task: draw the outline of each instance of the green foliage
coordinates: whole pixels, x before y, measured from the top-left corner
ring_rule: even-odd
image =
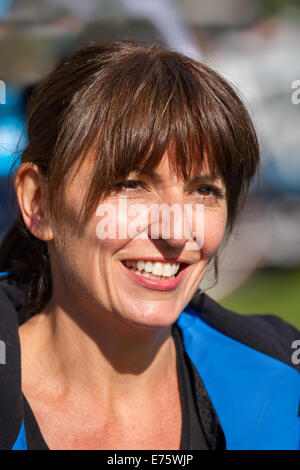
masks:
[[[258,272],[244,285],[237,291],[220,302],[224,306],[239,313],[251,314],[252,313],[263,313],[274,314],[300,329],[300,267],[296,269],[287,270],[281,269],[264,269]]]
[[[299,0],[263,0],[261,3],[262,12],[263,16],[270,16],[275,15],[279,13],[284,9],[288,7],[299,7]]]

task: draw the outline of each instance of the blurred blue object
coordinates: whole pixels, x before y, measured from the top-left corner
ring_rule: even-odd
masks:
[[[13,1],[14,0],[1,0],[0,3],[0,17],[6,14],[10,9],[12,5]]]
[[[0,116],[4,114],[4,115],[8,112],[13,108],[23,108],[24,99],[23,94],[23,90],[19,88],[17,88],[7,84],[5,92],[5,104],[0,107]]]
[[[19,156],[24,146],[25,137],[21,137],[23,130],[24,126],[24,121],[18,116],[11,115],[1,120],[0,127],[0,176],[7,176],[14,162],[15,158]],[[20,137],[21,139],[19,145],[18,144]]]
[[[15,160],[20,154],[26,145],[27,143],[27,139],[25,127],[25,118],[24,99],[22,90],[21,90],[6,86],[6,104],[0,105],[0,177],[7,176]]]

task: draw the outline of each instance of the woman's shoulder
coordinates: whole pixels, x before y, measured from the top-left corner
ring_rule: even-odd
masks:
[[[198,290],[191,300],[189,304],[200,316],[202,320],[216,330],[230,338],[287,364],[295,368],[300,372],[300,364],[293,362],[293,356],[295,345],[300,343],[300,331],[295,327],[273,314],[239,314],[224,307],[208,295]]]
[[[186,352],[203,381],[220,420],[225,436],[227,449],[297,449],[299,445],[299,391],[300,387],[299,364],[293,364],[293,342],[300,339],[299,331],[295,328],[274,315],[241,315],[225,308],[206,294],[198,291],[194,296],[180,317],[178,323],[181,328]]]

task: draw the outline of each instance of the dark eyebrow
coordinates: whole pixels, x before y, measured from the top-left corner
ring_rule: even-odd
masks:
[[[146,176],[150,177],[159,182],[162,180],[161,176],[156,172],[152,170],[145,170],[141,171],[137,170],[136,173],[136,175],[141,177]]]
[[[199,183],[200,184],[206,182],[213,182],[219,180],[223,181],[222,175],[219,173],[215,174],[205,174],[197,176],[188,181],[188,184],[195,184]],[[156,172],[152,170],[150,171],[141,171],[136,173],[140,176],[149,176],[158,181],[161,181],[162,179],[159,173]]]
[[[207,182],[215,182],[219,180],[221,182],[223,182],[223,179],[221,174],[203,174],[205,175],[200,175],[195,177],[188,181],[189,184],[195,184],[199,183],[199,184]]]

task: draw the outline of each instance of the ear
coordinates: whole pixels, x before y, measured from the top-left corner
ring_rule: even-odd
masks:
[[[51,226],[46,204],[46,198],[47,184],[37,165],[32,163],[23,163],[17,170],[14,183],[18,204],[22,214],[24,222],[32,234],[36,237],[44,241],[49,241],[53,239],[53,232]]]

